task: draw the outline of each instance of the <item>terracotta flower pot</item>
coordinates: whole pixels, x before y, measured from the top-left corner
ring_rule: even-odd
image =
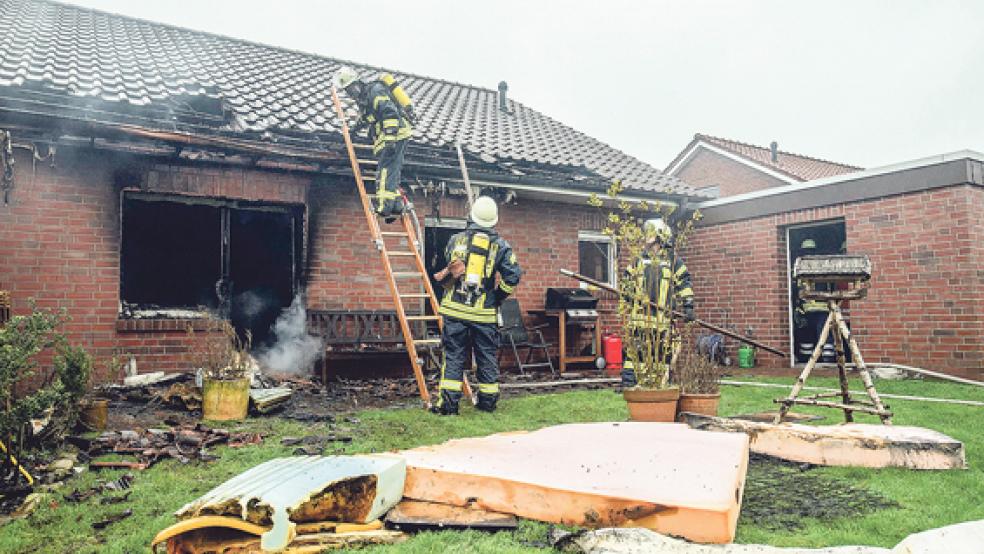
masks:
[[[687,412],[712,416],[717,416],[720,397],[720,393],[701,394],[699,393],[681,393],[678,402],[678,413]]]
[[[202,419],[209,420],[241,420],[246,418],[249,400],[249,389],[250,383],[249,379],[224,380],[205,378],[203,382],[202,393]]]
[[[646,389],[632,388],[623,390],[623,397],[627,403],[630,415],[630,420],[634,421],[657,422],[674,422],[677,411],[677,402],[680,395],[678,388],[658,389]]]

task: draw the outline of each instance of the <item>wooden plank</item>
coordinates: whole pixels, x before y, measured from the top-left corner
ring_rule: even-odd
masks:
[[[518,525],[518,520],[514,515],[467,507],[461,507],[443,504],[410,500],[404,500],[391,510],[386,517],[386,522],[400,529],[443,528],[469,528],[493,530],[515,529]]]
[[[820,465],[866,467],[874,468],[899,467],[914,469],[964,469],[966,465],[963,443],[937,431],[916,427],[850,423],[828,426],[813,426],[790,423],[781,424],[763,423],[701,415],[687,412],[681,414],[685,423],[698,430],[744,433],[749,436],[751,451],[793,461]]]
[[[438,445],[401,452],[408,464],[404,498],[500,512],[553,523],[594,527],[617,526],[640,526],[702,542],[726,543],[733,540],[741,501],[748,456],[748,437],[739,434],[698,432],[675,423],[622,422],[560,425],[526,433],[505,433],[483,437],[454,440]]]

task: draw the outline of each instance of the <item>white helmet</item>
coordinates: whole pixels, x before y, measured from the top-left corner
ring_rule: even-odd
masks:
[[[482,227],[491,228],[497,224],[498,220],[498,209],[494,200],[487,196],[481,196],[473,203],[470,213],[470,219],[475,223]]]
[[[334,74],[333,83],[336,89],[344,89],[355,81],[359,80],[359,75],[351,66],[343,66]]]
[[[645,221],[643,228],[648,233],[652,232],[657,240],[667,245],[672,238],[673,234],[671,227],[661,218],[655,218]]]

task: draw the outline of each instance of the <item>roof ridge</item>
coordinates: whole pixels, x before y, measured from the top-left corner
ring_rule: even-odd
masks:
[[[383,71],[405,76],[489,92],[497,93],[496,89],[460,82],[392,69],[297,49],[269,44],[209,31],[198,30],[169,23],[161,22],[79,5],[57,0],[26,0],[29,2],[44,3],[56,5],[84,12],[96,13],[101,15],[129,20],[158,27],[163,27],[184,32],[207,36],[261,48],[289,53],[351,65],[375,71]]]
[[[701,140],[720,141],[748,147],[756,148],[767,151],[771,150],[770,147],[762,146],[746,142],[711,135],[703,133],[696,133],[693,140]],[[777,150],[778,153],[789,156],[793,156],[804,159],[826,163],[846,168],[855,169],[864,169],[863,167],[834,161],[827,159],[811,156],[796,153],[782,150]]]

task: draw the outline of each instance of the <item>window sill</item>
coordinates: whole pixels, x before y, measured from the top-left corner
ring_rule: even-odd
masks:
[[[196,332],[205,332],[209,330],[211,321],[209,319],[197,318],[158,318],[154,319],[118,319],[116,323],[116,332],[130,333],[153,332],[187,332],[189,327]]]

